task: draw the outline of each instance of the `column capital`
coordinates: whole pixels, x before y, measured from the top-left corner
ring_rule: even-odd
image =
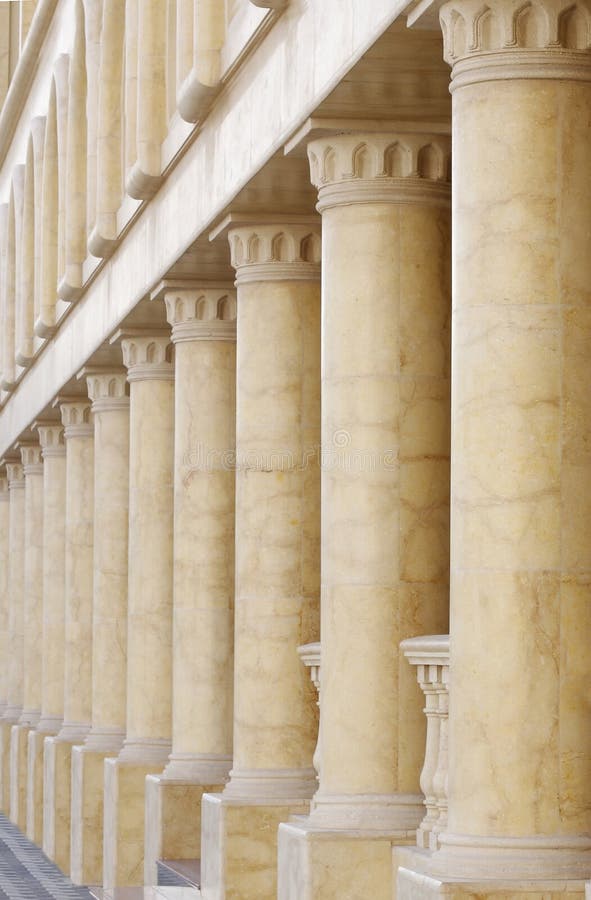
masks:
[[[24,488],[24,471],[22,463],[12,461],[6,463],[7,478],[9,491],[11,491]]]
[[[0,477],[0,502],[7,501],[9,500],[8,478],[5,474]]]
[[[127,379],[130,383],[134,381],[161,380],[159,381],[174,380],[174,369],[172,361],[172,346],[170,333],[158,332],[128,333],[120,332],[113,340],[120,338],[124,366],[127,368]]]
[[[91,401],[86,398],[80,398],[75,400],[59,401],[59,406],[64,427],[64,436],[66,441],[73,437],[87,437],[93,435],[93,425],[91,417]]]
[[[20,450],[24,474],[25,476],[38,474],[43,474],[42,449],[39,444],[20,444]]]
[[[43,458],[65,456],[64,427],[60,423],[54,422],[37,422],[34,426],[38,432]]]
[[[176,343],[208,340],[225,341],[236,341],[236,290],[232,287],[205,287],[186,287],[166,290],[164,297],[168,321],[172,328],[172,342]]]
[[[127,392],[127,373],[122,369],[118,370],[89,371],[86,376],[88,395],[92,403],[92,409],[93,413],[129,408],[129,396]]]
[[[231,263],[236,271],[236,284],[260,281],[307,280],[317,281],[320,277],[321,243],[321,225],[311,220],[310,224],[266,223],[239,226],[230,229],[228,233],[231,255]]]
[[[335,134],[313,140],[307,145],[312,182],[319,192],[318,210],[322,212],[330,207],[363,203],[401,203],[449,206],[450,202],[450,176],[451,138],[445,135],[424,133],[368,133]]]
[[[444,58],[453,67],[451,90],[476,82],[519,79],[542,79],[591,80],[591,60],[588,50],[591,46],[591,13],[582,0],[535,0],[526,4],[505,0],[492,0],[484,5],[477,0],[450,0],[440,9],[440,21],[443,34]]]

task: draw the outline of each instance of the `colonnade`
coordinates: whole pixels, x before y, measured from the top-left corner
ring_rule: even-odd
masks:
[[[154,286],[149,303],[160,304],[168,326],[124,325],[110,337],[112,365],[90,358],[78,376],[78,391],[55,396],[55,416],[35,422],[4,460],[0,486],[0,636],[8,664],[0,675],[1,808],[77,881],[109,887],[155,883],[158,858],[201,858],[201,895],[206,900],[327,900],[334,897],[410,900],[466,891],[483,897],[569,894],[579,899],[591,874],[591,744],[589,682],[591,483],[591,318],[589,313],[591,182],[589,12],[559,0],[521,7],[495,0],[484,10],[473,0],[450,0],[441,11],[446,56],[453,69],[453,189],[450,138],[430,124],[357,130],[327,127],[306,146],[319,216],[231,212],[215,239],[226,241],[235,284],[169,278]],[[445,674],[445,829],[425,838],[420,777],[426,741],[421,692],[400,642],[450,632],[405,650],[414,660],[435,659],[434,692]],[[150,193],[160,178],[149,139],[129,175],[135,192]],[[320,705],[298,649],[320,641]],[[143,34],[157,41],[159,24],[150,6],[139,15]]]

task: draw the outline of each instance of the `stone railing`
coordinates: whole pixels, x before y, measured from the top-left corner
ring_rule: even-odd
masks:
[[[409,663],[417,667],[417,679],[426,699],[425,712],[427,720],[425,759],[420,778],[420,786],[425,796],[426,814],[417,831],[417,844],[420,848],[434,850],[439,848],[439,835],[447,826],[448,768],[448,721],[449,699],[449,635],[419,636],[404,640],[400,646]]]
[[[304,665],[310,669],[310,677],[316,688],[318,696],[317,704],[320,708],[320,684],[321,662],[321,644],[319,642],[303,645],[298,648],[298,653]],[[313,765],[317,775],[317,780],[319,780],[320,770],[320,730],[313,758]]]

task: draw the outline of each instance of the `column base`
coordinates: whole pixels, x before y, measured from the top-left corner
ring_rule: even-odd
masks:
[[[76,884],[101,884],[103,871],[104,760],[117,755],[118,749],[107,751],[95,750],[84,745],[72,747],[71,766],[71,823],[70,878]]]
[[[10,758],[10,819],[24,834],[26,830],[27,820],[27,788],[28,748],[28,735],[31,730],[30,726],[17,724],[12,726],[11,733]]]
[[[400,835],[371,829],[317,827],[307,818],[294,818],[291,822],[280,824],[278,836],[278,864],[279,872],[277,900],[322,900],[329,897],[338,897],[347,900],[365,897],[375,900],[393,900],[395,885],[392,862],[392,842],[414,841],[415,832]]]
[[[104,759],[104,815],[103,884],[106,889],[117,887],[144,885],[144,855],[146,787],[146,776],[157,774],[158,766],[153,762],[144,763],[125,760],[119,757]]]
[[[0,776],[1,780],[0,793],[0,808],[5,815],[10,816],[10,758],[11,736],[12,727],[16,724],[16,720],[2,720],[0,723]]]
[[[585,880],[574,873],[571,877],[557,860],[547,859],[547,851],[530,847],[520,860],[511,857],[503,859],[504,854],[496,855],[496,861],[490,860],[487,852],[482,853],[481,862],[482,874],[475,874],[476,860],[474,856],[466,867],[458,860],[451,860],[439,851],[434,853],[417,848],[395,847],[393,853],[393,865],[396,900],[434,900],[443,896],[447,900],[468,900],[475,895],[481,900],[541,900],[585,900]],[[449,866],[450,875],[443,874],[440,870]],[[524,874],[529,867],[530,873]]]
[[[43,812],[43,849],[46,854],[65,874],[69,874],[70,868],[71,789],[71,773],[72,743],[61,738],[50,736],[44,740]]]
[[[280,823],[288,821],[292,815],[308,815],[310,801],[302,798],[252,800],[228,798],[225,794],[204,794],[202,804],[202,848],[201,891],[203,900],[222,900],[239,897],[243,900],[274,900],[277,896],[277,834]]]
[[[199,859],[201,855],[201,802],[204,794],[223,791],[223,783],[206,785],[186,780],[173,780],[162,776],[150,775],[146,778],[145,789],[145,845],[144,884],[153,885],[157,883],[157,860],[162,859]]]
[[[38,729],[29,730],[28,739],[27,763],[26,812],[26,834],[29,839],[41,847],[43,841],[43,800],[44,744],[45,738],[55,733],[44,732]]]

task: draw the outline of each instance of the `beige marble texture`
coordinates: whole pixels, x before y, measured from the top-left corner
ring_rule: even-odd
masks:
[[[202,816],[202,847],[201,892],[203,900],[224,900],[232,898],[243,900],[272,900],[278,896],[277,865],[277,833],[279,824],[289,819],[293,815],[306,815],[310,805],[304,800],[287,803],[279,801],[268,803],[263,801],[249,805],[220,794],[208,794],[203,797]]]
[[[120,751],[125,733],[126,711],[127,598],[128,580],[127,561],[129,489],[129,404],[126,376],[123,371],[90,371],[86,376],[94,423],[94,504],[92,671],[92,726],[83,746],[75,747],[72,752],[71,879],[78,884],[101,883],[103,851],[103,760]]]
[[[1,783],[0,807],[3,813],[8,816],[10,811],[10,735],[13,724],[4,719],[0,721],[0,761],[1,769],[0,773]]]
[[[43,850],[48,857],[55,862],[64,873],[69,874],[70,868],[71,799],[72,759],[72,743],[57,736],[46,736],[44,744],[44,784],[43,807]]]
[[[64,721],[58,736],[65,741],[82,742],[90,727],[91,715],[93,565],[94,465],[94,443],[90,400],[73,400],[60,403],[66,448],[65,584],[65,658],[64,681]]]
[[[66,452],[62,424],[38,422],[37,429],[43,452],[44,478],[43,487],[43,636],[42,671],[42,709],[37,731],[48,734],[57,734],[63,721],[64,699],[65,613],[65,530],[66,508]]]
[[[174,372],[169,335],[159,334],[123,336],[122,350],[130,384],[129,556],[127,643],[127,729],[125,743],[118,758],[105,760],[104,831],[104,886],[142,884],[144,860],[144,784],[146,775],[161,773],[171,749],[172,712],[173,486],[174,420]]]
[[[30,730],[28,734],[26,796],[26,834],[28,838],[41,847],[43,840],[43,771],[44,743],[47,733],[39,730],[39,726]]]
[[[40,445],[21,446],[21,454],[25,479],[25,538],[24,581],[24,646],[23,711],[20,718],[20,724],[35,727],[40,720],[42,696],[43,620],[43,502],[44,482],[42,452]]]
[[[11,652],[8,662],[8,678],[7,705],[4,716],[6,722],[15,723],[22,713],[23,699],[24,619],[24,597],[25,515],[24,474],[22,464],[13,462],[7,464],[7,470],[10,498],[9,529],[10,527],[8,583],[10,599],[8,632]]]
[[[5,659],[9,645],[9,635],[8,631],[10,598],[9,587],[10,531],[10,498],[7,475],[0,475],[0,652]],[[8,678],[7,680],[8,671],[6,666],[2,666],[0,670],[0,715],[4,713],[7,704]]]
[[[28,735],[31,729],[26,725],[16,724],[11,727],[10,740],[10,810],[9,815],[10,819],[22,832],[26,832],[27,806],[27,772],[28,750]]]
[[[449,185],[446,179],[449,138],[403,133],[335,135],[310,143],[308,151],[323,220],[323,362],[322,625],[321,778],[311,817],[319,822],[367,825],[410,836],[420,817],[419,779],[425,735],[420,691],[397,647],[402,638],[446,629],[448,596],[450,236]]]

